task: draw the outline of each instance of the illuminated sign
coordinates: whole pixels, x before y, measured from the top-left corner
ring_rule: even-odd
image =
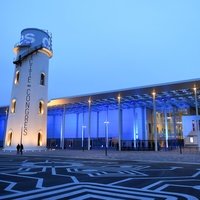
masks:
[[[30,59],[29,62],[30,67],[29,68],[27,80],[27,85],[25,99],[25,104],[24,119],[23,134],[26,135],[27,135],[28,131],[28,129],[29,115],[31,96],[31,85],[32,69],[32,59]]]
[[[42,47],[46,48],[50,50],[51,50],[51,39],[49,35],[44,31],[37,29],[32,28],[34,29],[29,28],[31,29],[24,29],[21,33],[20,45],[31,45],[31,47],[36,47],[40,45],[42,45]]]

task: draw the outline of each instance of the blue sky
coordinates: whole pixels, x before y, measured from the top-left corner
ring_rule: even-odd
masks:
[[[196,78],[200,78],[200,5],[200,0],[84,0],[37,0],[31,1],[21,0],[17,1],[9,0],[2,0],[0,3],[0,19],[1,23],[0,40],[0,106],[9,104],[13,79],[14,67],[12,63],[15,57],[12,50],[15,43],[19,42],[21,30],[25,28],[37,28],[46,29],[52,32],[54,56],[50,61],[49,70],[49,99],[68,96],[72,96],[111,90],[184,80]]]

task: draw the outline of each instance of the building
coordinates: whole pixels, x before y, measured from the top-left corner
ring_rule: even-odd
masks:
[[[53,147],[58,146],[61,148],[78,148],[83,147],[83,139],[84,141],[84,148],[101,148],[107,144],[109,148],[116,148],[120,150],[125,149],[135,149],[139,148],[146,149],[155,149],[173,147],[171,146],[180,145],[180,141],[184,140],[186,145],[199,147],[199,136],[198,138],[199,126],[198,108],[200,93],[198,89],[200,85],[200,79],[186,81],[134,88],[109,92],[67,98],[53,99],[48,104],[48,146]]]
[[[199,107],[200,93],[199,89],[200,85],[200,79],[186,81],[162,84],[150,86],[133,88],[122,90],[113,91],[66,98],[52,99],[48,104],[47,137],[47,147],[52,148],[79,149],[83,148],[86,149],[103,148],[107,145],[108,148],[112,148],[120,150],[135,150],[139,149],[148,150],[158,150],[161,148],[172,148],[180,145],[183,140],[185,145],[199,148],[200,144],[198,135],[199,131],[199,118],[198,113]],[[0,137],[2,142],[4,137],[8,110],[8,107],[0,107]]]
[[[22,144],[28,149],[39,149],[46,148],[47,134],[46,135],[47,119],[48,88],[48,72],[49,60],[52,56],[52,49],[51,38],[48,32],[39,29],[33,28],[30,28],[22,30],[20,42],[16,44],[14,50],[16,54],[16,59],[13,63],[15,64],[15,68],[11,98],[9,112],[7,112],[8,116],[7,123],[6,122],[7,127],[4,142],[4,149],[11,150],[16,149],[17,144]],[[3,123],[5,126],[5,118]]]

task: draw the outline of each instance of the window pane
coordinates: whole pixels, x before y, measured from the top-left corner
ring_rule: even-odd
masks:
[[[46,74],[42,73],[40,79],[40,85],[45,85],[45,75]]]
[[[45,102],[41,101],[39,103],[39,114],[43,114],[44,112],[44,103]]]
[[[15,113],[16,109],[16,99],[13,99],[12,102],[11,109],[11,113]]]
[[[15,84],[18,84],[19,82],[20,72],[18,70],[15,75]]]

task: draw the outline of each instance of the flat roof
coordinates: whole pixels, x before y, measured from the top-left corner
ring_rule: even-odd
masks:
[[[156,94],[155,98],[156,110],[171,109],[177,108],[179,109],[183,109],[191,107],[195,107],[195,101],[194,88],[197,88],[196,92],[198,104],[200,97],[200,90],[199,92],[200,84],[200,79],[194,79],[190,80],[176,82],[173,82],[148,86],[144,86],[132,88],[111,91],[89,94],[70,97],[59,98],[50,100],[48,104],[48,112],[51,113],[51,110],[61,112],[65,106],[66,112],[77,113],[84,112],[88,110],[89,100],[91,101],[91,111],[99,111],[109,109],[109,110],[118,108],[118,96],[120,96],[120,104],[123,109],[128,108],[138,107],[142,107],[153,108],[153,97],[152,93],[155,92]]]

